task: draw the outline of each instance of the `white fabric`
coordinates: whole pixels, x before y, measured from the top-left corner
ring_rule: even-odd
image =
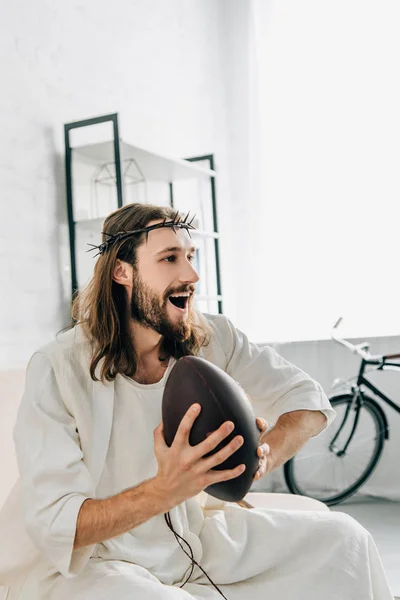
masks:
[[[287,510],[316,511],[330,511],[329,507],[324,503],[311,497],[286,493],[279,493],[257,492],[250,491],[245,497],[244,500],[248,502],[253,508],[261,508]]]
[[[304,598],[308,600],[393,600],[389,589],[375,545],[369,533],[350,517],[342,513],[290,511],[255,509],[249,510],[228,503],[224,510],[213,511],[206,517],[200,536],[202,545],[201,566],[229,600],[296,600]],[[196,566],[191,581],[180,590],[179,585],[184,581],[185,563],[177,558],[181,567],[181,581],[173,582],[160,580],[142,566],[119,560],[90,559],[88,566],[76,577],[67,579],[60,575],[45,579],[39,586],[40,599],[45,600],[107,600],[111,597],[120,600],[135,598],[142,600],[164,599],[179,600],[216,599],[223,598]]]
[[[92,382],[89,374],[90,346],[80,327],[76,328],[34,354],[27,369],[26,386],[14,433],[21,480],[5,507],[14,535],[5,539],[0,527],[0,584],[11,585],[11,600],[59,600],[72,597],[88,600],[113,597],[119,600],[137,595],[143,599],[155,597],[189,598],[188,593],[176,587],[183,579],[189,563],[160,515],[113,541],[73,551],[73,543],[77,516],[82,502],[88,497],[101,497],[136,484],[155,473],[151,434],[161,419],[161,399],[165,379],[152,386],[141,386],[119,375],[113,383]],[[229,598],[264,597],[256,594],[257,585],[270,591],[265,597],[288,598],[296,589],[296,597],[319,598],[323,592],[324,598],[391,599],[376,553],[367,533],[351,519],[335,514],[317,513],[306,516],[302,513],[242,509],[236,505],[217,501],[203,493],[172,509],[171,516],[175,529],[191,544],[196,559],[217,584],[227,584],[260,576],[263,584],[249,582],[242,596],[229,587]],[[207,315],[206,319],[213,330],[212,341],[202,355],[225,370],[242,385],[253,401],[256,414],[272,422],[285,412],[298,409],[323,410],[330,421],[334,414],[320,386],[269,348],[257,348],[224,317]],[[200,587],[184,586],[195,597],[219,597],[199,572],[195,572]],[[128,431],[121,432],[127,445],[117,443],[122,413],[131,401],[130,423],[137,433],[129,439]],[[330,576],[332,560],[336,561],[346,593],[336,597]],[[122,453],[129,451],[128,465],[114,473]],[[29,538],[21,525],[21,505],[15,501],[21,489],[23,512]],[[315,578],[318,594],[312,594]],[[172,587],[160,589],[161,582]],[[356,594],[356,588],[364,591],[362,596]],[[101,363],[95,372],[99,377]]]
[[[176,361],[172,359],[160,383],[149,385],[142,385],[126,377],[117,377],[115,384],[117,400],[114,407],[113,424],[106,461],[97,490],[97,497],[107,497],[116,494],[122,490],[139,484],[144,480],[157,475],[157,463],[154,451],[153,431],[161,421],[161,407],[163,390],[170,371]],[[117,559],[141,565],[162,581],[171,584],[181,578],[182,568],[190,566],[190,560],[181,550],[165,521],[164,515],[160,514],[128,532],[97,545],[92,556],[109,560]],[[203,513],[198,499],[191,499],[169,511],[176,532],[184,537],[191,545],[196,556],[201,554],[201,545],[198,535],[203,523]]]

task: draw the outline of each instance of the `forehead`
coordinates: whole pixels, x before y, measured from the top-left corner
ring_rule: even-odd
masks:
[[[191,239],[186,229],[176,229],[176,234],[171,227],[166,227],[158,229],[149,232],[147,242],[141,245],[140,250],[151,254],[155,254],[170,247],[178,247],[183,250],[187,250],[195,245],[193,239]],[[147,225],[150,226],[164,222],[161,219],[159,220],[150,221]]]

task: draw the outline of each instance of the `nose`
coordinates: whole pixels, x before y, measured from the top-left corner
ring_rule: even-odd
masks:
[[[186,261],[185,267],[182,271],[179,279],[183,283],[191,283],[193,284],[199,281],[200,278],[197,272],[189,261]]]

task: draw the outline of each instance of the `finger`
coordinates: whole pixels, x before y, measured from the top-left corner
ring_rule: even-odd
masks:
[[[255,482],[256,481],[260,479],[266,474],[266,470],[265,468],[261,468],[260,470],[259,468],[254,478]]]
[[[253,479],[255,481],[259,480],[261,478],[261,474],[259,470],[258,469]]]
[[[215,431],[210,434],[207,438],[195,446],[196,451],[193,457],[197,460],[212,451],[216,446],[234,430],[234,425],[232,421],[226,421]]]
[[[259,462],[259,466],[256,473],[254,477],[254,480],[258,480],[259,479],[265,475],[267,471],[267,459],[261,459]]]
[[[253,479],[255,480],[253,481],[256,481],[260,479],[262,475],[261,473],[262,473],[260,469],[258,469]]]
[[[162,421],[161,421],[159,425],[155,428],[153,432],[154,440],[154,447],[157,451],[157,449],[162,449],[167,448],[167,445],[165,441],[164,432],[164,425]]]
[[[243,463],[233,469],[218,471],[211,471],[207,474],[206,483],[205,487],[212,485],[221,481],[226,481],[234,478],[239,476],[245,471],[246,467]]]
[[[260,417],[257,417],[256,419],[257,425],[259,428],[261,432],[267,431],[268,429],[268,422],[264,419]]]
[[[173,443],[174,446],[181,447],[189,443],[189,437],[192,426],[195,420],[198,416],[202,407],[198,403],[191,405],[183,417],[177,429]]]
[[[258,446],[257,451],[257,455],[260,457],[264,456],[270,453],[270,448],[268,444],[266,443],[264,443],[260,446]]]
[[[157,427],[153,430],[153,434],[155,439],[159,439],[163,433],[163,422],[161,421]]]
[[[240,448],[243,444],[244,440],[242,436],[235,436],[226,446],[213,455],[207,458],[203,459],[202,464],[202,468],[208,471],[210,469],[222,463],[230,456]]]

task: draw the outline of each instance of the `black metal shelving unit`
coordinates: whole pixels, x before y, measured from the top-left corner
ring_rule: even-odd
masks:
[[[113,139],[112,144],[115,169],[115,180],[117,205],[115,209],[122,207],[124,203],[124,186],[122,170],[121,147],[121,141],[119,136],[118,113],[113,113],[106,115],[72,122],[64,125],[65,149],[66,198],[67,204],[71,283],[71,296],[73,300],[79,289],[77,269],[76,236],[76,226],[80,221],[76,221],[74,213],[73,170],[73,153],[74,149],[71,145],[71,130],[111,122],[113,129]],[[217,294],[215,298],[211,296],[201,297],[205,300],[216,300],[219,314],[223,312],[223,306],[221,284],[219,241],[215,179],[214,157],[212,154],[192,157],[181,160],[168,159],[154,154],[156,160],[171,161],[171,164],[175,163],[181,168],[186,163],[207,162],[209,166],[209,174],[212,209],[212,231],[203,231],[201,236],[214,238],[216,289]],[[169,204],[174,207],[174,180],[165,181],[169,186]],[[146,151],[142,151],[148,156],[151,154]]]

